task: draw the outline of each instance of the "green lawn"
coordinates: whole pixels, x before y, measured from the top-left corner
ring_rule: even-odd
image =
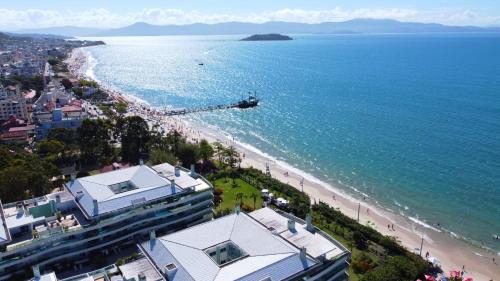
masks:
[[[223,193],[223,200],[217,208],[217,211],[228,209],[234,209],[235,205],[239,204],[239,198],[237,201],[237,193],[244,193],[243,200],[243,204],[246,204],[252,207],[254,206],[254,200],[251,196],[252,192],[258,195],[255,204],[256,209],[261,208],[263,201],[260,195],[260,190],[240,179],[235,180],[236,185],[237,186],[233,187],[233,180],[229,179],[225,183],[226,179],[222,178],[217,180],[213,183],[216,188],[222,188],[224,192]]]

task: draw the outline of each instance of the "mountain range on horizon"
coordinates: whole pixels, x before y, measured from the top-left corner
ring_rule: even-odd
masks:
[[[119,28],[105,29],[96,28],[67,26],[32,29],[17,30],[16,33],[25,34],[49,34],[63,36],[93,36],[97,37],[114,36],[150,36],[173,35],[224,35],[247,34],[279,33],[294,34],[350,34],[363,33],[367,34],[378,33],[447,33],[470,32],[500,32],[500,27],[454,26],[432,23],[404,22],[387,19],[354,19],[352,20],[337,22],[326,22],[314,24],[291,22],[271,22],[259,23],[237,22],[230,22],[211,24],[198,23],[182,25],[155,25],[142,22],[138,22],[131,25]]]

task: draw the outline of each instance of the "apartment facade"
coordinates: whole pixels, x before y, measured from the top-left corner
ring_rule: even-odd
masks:
[[[42,273],[54,270],[60,263],[73,261],[84,262],[89,260],[89,255],[96,250],[105,255],[116,245],[133,244],[148,238],[150,231],[162,233],[188,227],[212,219],[213,196],[211,184],[193,171],[186,170],[166,164],[151,166],[141,165],[117,170],[97,175],[71,180],[61,192],[50,194],[39,198],[2,205],[2,221],[4,232],[0,231],[0,245],[3,249],[0,253],[0,280],[9,280],[26,272],[36,265]]]
[[[0,121],[4,120],[8,120],[12,116],[21,119],[25,120],[29,120],[28,110],[27,109],[26,102],[20,91],[19,87],[2,87],[0,84]]]

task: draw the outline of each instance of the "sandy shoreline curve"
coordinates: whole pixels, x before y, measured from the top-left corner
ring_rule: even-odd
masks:
[[[354,198],[339,188],[318,179],[312,175],[297,168],[285,162],[280,161],[250,145],[239,141],[214,128],[200,124],[188,117],[167,117],[162,115],[160,110],[153,107],[137,98],[102,85],[105,90],[116,100],[126,100],[129,104],[129,115],[140,115],[151,124],[159,125],[166,132],[174,129],[179,131],[192,141],[206,139],[210,142],[218,141],[228,146],[233,145],[240,154],[245,156],[242,162],[242,167],[253,167],[265,171],[268,164],[272,177],[289,184],[300,190],[302,189],[301,182],[303,180],[303,190],[311,197],[311,201],[320,201],[325,202],[336,208],[349,217],[357,219],[359,207],[359,217],[360,223],[370,226],[385,235],[393,236],[410,251],[415,252],[416,248],[420,248],[423,236],[422,256],[428,251],[430,256],[438,259],[444,272],[447,273],[451,270],[460,270],[465,267],[466,277],[472,277],[476,280],[500,280],[500,262],[493,263],[493,256],[498,260],[499,253],[494,253],[452,237],[448,233],[426,224],[414,218],[408,218],[377,206],[376,202],[367,197],[366,200]],[[88,59],[88,52],[80,48],[74,50],[67,60],[70,72],[77,77],[89,79],[96,79],[87,75]],[[391,229],[393,224],[395,230]]]

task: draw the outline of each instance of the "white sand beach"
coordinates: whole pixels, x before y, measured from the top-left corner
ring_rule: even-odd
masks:
[[[312,201],[320,201],[328,203],[352,218],[357,219],[359,206],[359,215],[360,223],[371,226],[385,235],[394,236],[403,245],[412,252],[419,248],[423,237],[422,256],[428,252],[430,257],[437,258],[441,263],[442,269],[447,273],[451,270],[461,270],[464,266],[467,277],[472,277],[476,280],[500,280],[500,261],[493,263],[493,258],[500,260],[498,253],[489,252],[452,237],[447,233],[380,208],[369,198],[356,199],[344,193],[341,189],[321,181],[306,173],[301,171],[286,163],[280,162],[250,146],[223,134],[218,130],[189,121],[189,117],[167,117],[162,115],[161,110],[152,108],[148,105],[127,95],[112,89],[104,88],[117,100],[127,100],[129,104],[129,114],[142,116],[151,124],[157,124],[166,131],[173,129],[180,131],[190,140],[197,141],[204,138],[211,142],[218,141],[226,145],[233,145],[243,156],[242,166],[264,170],[268,164],[273,177],[291,185],[298,189],[302,189],[300,182],[303,178],[303,190],[310,196]],[[67,61],[73,74],[79,77],[85,77],[85,67],[86,63],[85,52],[77,49]]]

